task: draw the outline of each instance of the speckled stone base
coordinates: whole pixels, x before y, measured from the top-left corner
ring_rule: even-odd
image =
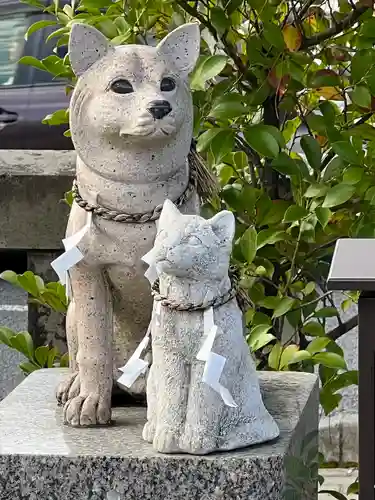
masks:
[[[62,425],[62,412],[56,405],[54,393],[57,385],[66,374],[66,370],[52,369],[34,372],[0,404],[0,500],[9,500],[218,500],[282,500],[284,487],[288,479],[284,461],[287,455],[298,456],[304,436],[318,428],[318,391],[315,376],[311,374],[260,372],[261,387],[266,407],[275,418],[281,430],[281,436],[274,442],[238,451],[199,457],[184,455],[163,455],[155,453],[150,445],[141,440],[142,428],[145,422],[145,408],[114,408],[113,415],[115,426],[103,428],[76,429]],[[301,500],[313,500],[318,496],[314,493],[308,497],[301,496]]]

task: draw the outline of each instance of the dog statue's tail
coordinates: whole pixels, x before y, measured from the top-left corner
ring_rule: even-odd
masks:
[[[218,194],[220,188],[217,180],[213,173],[207,168],[202,158],[197,151],[195,141],[192,142],[188,158],[190,168],[194,169],[196,173],[197,177],[197,188],[198,194],[202,201],[204,202],[208,201],[214,197]]]

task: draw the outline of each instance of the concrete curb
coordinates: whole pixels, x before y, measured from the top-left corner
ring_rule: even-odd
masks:
[[[320,420],[319,429],[319,450],[324,456],[326,462],[334,462],[341,466],[350,463],[358,463],[358,414],[353,412],[342,412],[331,417],[324,417]]]

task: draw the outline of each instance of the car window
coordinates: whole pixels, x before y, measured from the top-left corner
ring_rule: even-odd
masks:
[[[23,53],[25,42],[24,35],[28,26],[28,20],[26,15],[22,13],[14,13],[0,18],[0,86],[13,85],[17,73],[18,61]]]

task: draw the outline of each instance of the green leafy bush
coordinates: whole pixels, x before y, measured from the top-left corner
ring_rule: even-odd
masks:
[[[358,383],[358,372],[347,369],[342,350],[336,340],[357,325],[357,317],[343,322],[340,314],[357,301],[358,293],[347,294],[338,308],[326,284],[331,257],[337,238],[375,237],[375,132],[374,128],[375,94],[375,64],[373,3],[366,0],[355,2],[343,0],[334,5],[327,0],[175,0],[82,0],[61,6],[57,0],[46,11],[51,18],[32,25],[27,36],[48,24],[57,26],[48,40],[54,40],[57,48],[68,43],[70,30],[74,23],[87,23],[99,29],[116,45],[130,43],[147,43],[151,38],[160,39],[169,31],[187,21],[196,20],[201,24],[201,56],[191,78],[195,114],[194,131],[198,150],[220,182],[220,194],[204,206],[205,214],[210,215],[225,207],[235,213],[237,225],[232,261],[241,269],[241,283],[247,291],[251,305],[246,314],[247,340],[256,357],[259,369],[318,371],[321,383],[320,400],[327,415],[340,404],[342,388]],[[41,61],[24,57],[23,62],[66,79],[68,94],[76,84],[67,54],[63,59],[53,55]],[[50,125],[68,122],[68,112],[60,110],[44,119]],[[33,299],[49,303],[48,285],[43,285]],[[328,331],[327,318],[337,318],[338,326]],[[59,291],[55,290],[60,305],[66,305]],[[348,494],[357,492],[355,484]]]

